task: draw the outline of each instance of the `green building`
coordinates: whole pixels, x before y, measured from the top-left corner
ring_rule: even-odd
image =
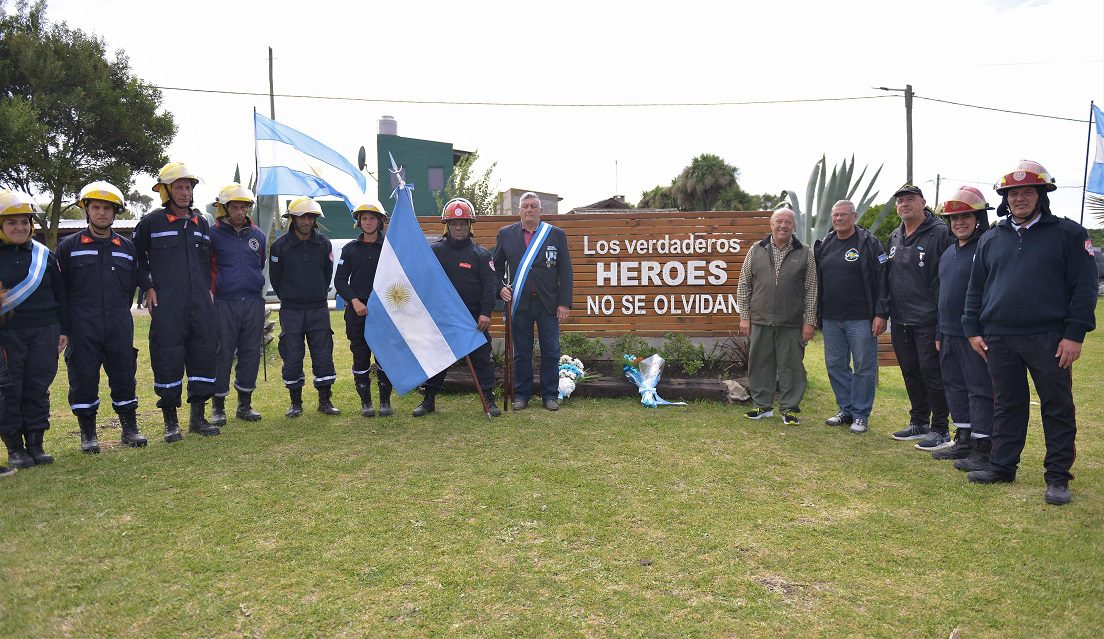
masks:
[[[377,136],[378,200],[390,213],[396,204],[392,194],[397,187],[397,180],[391,171],[391,155],[402,170],[403,179],[414,186],[413,197],[415,211],[418,216],[439,215],[439,208],[434,197],[434,191],[442,191],[449,179],[455,162],[468,153],[455,150],[450,143],[402,137],[396,134],[397,128],[393,119],[385,116],[380,122],[380,132]]]

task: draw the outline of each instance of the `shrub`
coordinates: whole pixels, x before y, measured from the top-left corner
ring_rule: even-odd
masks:
[[[660,351],[661,356],[669,363],[679,365],[683,372],[688,375],[694,375],[706,365],[704,347],[695,343],[683,334],[676,334],[669,332],[665,334],[665,340]]]
[[[610,354],[613,359],[615,366],[619,366],[625,363],[624,356],[626,354],[637,356],[642,358],[650,356],[654,351],[645,339],[633,333],[628,333],[613,339],[610,344]]]
[[[563,355],[569,355],[586,363],[605,358],[606,348],[600,338],[590,338],[579,332],[565,332],[560,334],[560,350]]]

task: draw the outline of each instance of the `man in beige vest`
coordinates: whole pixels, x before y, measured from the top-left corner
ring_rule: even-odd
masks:
[[[784,424],[791,425],[799,424],[800,403],[807,385],[803,359],[805,345],[812,339],[815,330],[817,295],[817,276],[813,250],[793,236],[796,224],[794,210],[782,208],[775,211],[770,219],[771,235],[751,246],[741,269],[737,297],[741,317],[740,333],[750,336],[749,375],[750,393],[756,408],[746,413],[746,417],[757,420],[773,416],[773,402],[776,383],[781,393],[779,402]]]

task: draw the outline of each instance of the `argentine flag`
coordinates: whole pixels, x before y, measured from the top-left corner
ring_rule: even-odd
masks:
[[[1094,139],[1095,155],[1091,171],[1085,188],[1089,192],[1104,196],[1104,114],[1099,107],[1092,105],[1092,112],[1095,134]]]
[[[255,113],[255,136],[259,174],[257,182],[257,195],[300,195],[312,197],[330,195],[343,198],[350,210],[365,199],[366,181],[360,171],[340,154],[301,132]]]
[[[414,214],[411,186],[401,182],[396,194],[396,205],[386,232],[371,295],[367,304],[365,339],[380,366],[386,373],[398,394],[403,395],[486,343],[485,335],[477,330],[475,321],[454,288],[427,242]]]

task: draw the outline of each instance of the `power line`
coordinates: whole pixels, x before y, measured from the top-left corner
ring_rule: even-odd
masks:
[[[428,100],[359,97],[277,93],[272,97],[337,101],[348,101],[372,103],[461,106],[531,107],[542,108],[653,108],[676,107],[716,107],[851,101],[880,99],[894,97],[885,95],[765,100],[703,102],[685,102],[601,103],[558,103]],[[1085,123],[1089,120],[970,104],[913,94],[916,99],[968,108],[1080,123]],[[257,97],[269,97],[270,93],[258,92],[160,86],[154,86],[160,90]]]
[[[394,99],[384,98],[369,98],[346,96],[332,96],[301,94],[277,94],[273,97],[305,99],[378,103],[432,105],[561,108],[644,108],[667,107],[713,107],[827,102],[881,99],[891,97],[882,95],[776,100],[734,101],[677,103],[540,103],[518,102],[467,101]],[[270,93],[264,92],[235,91],[195,88],[154,86],[161,90],[230,95],[268,97]]]
[[[1089,120],[1042,114],[1020,111],[991,107],[969,104],[917,95],[913,95],[917,99],[970,108],[1013,114],[1051,119],[1081,123],[1087,123]]]

